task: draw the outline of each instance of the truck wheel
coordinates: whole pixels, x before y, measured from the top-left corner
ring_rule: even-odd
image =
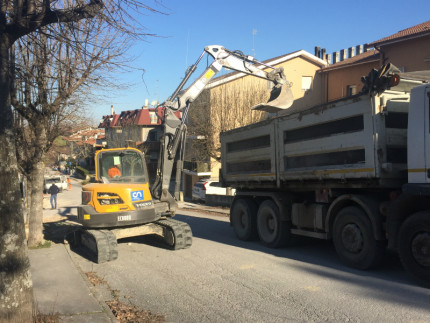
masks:
[[[252,199],[248,198],[240,198],[235,201],[231,209],[231,223],[233,227],[235,233],[239,239],[245,241],[255,239],[257,235],[256,217],[258,206]]]
[[[258,234],[262,243],[267,246],[272,248],[276,248],[284,246],[288,244],[291,239],[290,228],[289,224],[285,221],[281,221],[279,208],[276,205],[272,200],[265,200],[260,206],[258,210],[257,217],[257,226]]]
[[[404,221],[400,229],[398,241],[398,246],[399,256],[403,265],[407,272],[413,276],[421,285],[430,288],[430,212],[426,211],[422,211],[414,214]]]
[[[337,253],[343,262],[349,266],[362,270],[369,269],[376,266],[382,259],[384,253],[385,247],[383,242],[375,240],[373,233],[371,222],[365,213],[359,207],[350,206],[341,210],[334,221],[333,234],[333,241]]]

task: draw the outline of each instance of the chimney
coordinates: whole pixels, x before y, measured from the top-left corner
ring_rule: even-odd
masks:
[[[111,105],[111,115],[115,114],[113,105]]]
[[[364,52],[367,52],[368,50],[368,44],[367,43],[363,45],[364,47]]]
[[[326,49],[324,48],[322,49],[321,50],[321,54],[320,58],[323,59],[325,58],[326,54]]]
[[[328,64],[331,64],[331,54],[326,54],[325,58]]]
[[[315,46],[314,50],[314,54],[316,57],[320,57],[321,51],[319,46]]]
[[[363,45],[357,45],[356,47],[356,51],[357,55],[359,55],[363,53]]]
[[[331,53],[333,54],[333,64],[337,63],[339,59],[339,52],[335,52]]]
[[[348,58],[351,58],[355,56],[355,47],[352,47],[348,48]]]
[[[342,49],[340,52],[340,61],[342,61],[346,59],[346,49]]]

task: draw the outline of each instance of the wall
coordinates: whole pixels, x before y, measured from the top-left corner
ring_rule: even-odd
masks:
[[[324,87],[326,92],[323,98],[322,103],[324,103],[335,100],[343,98],[347,96],[347,87],[350,85],[357,85],[357,92],[361,91],[363,85],[361,82],[361,76],[367,76],[373,68],[380,69],[380,61],[375,62],[365,63],[359,65],[351,66],[346,66],[342,68],[331,70],[321,73],[324,80]]]
[[[405,72],[408,72],[424,70],[430,70],[430,34],[429,36],[417,38],[380,47],[387,64],[390,62],[399,67],[405,67]]]

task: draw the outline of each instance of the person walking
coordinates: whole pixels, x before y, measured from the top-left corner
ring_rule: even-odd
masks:
[[[68,176],[67,180],[68,186],[68,190],[71,191],[71,186],[72,186],[70,178]]]
[[[52,209],[56,209],[57,207],[57,195],[60,190],[59,189],[55,184],[56,183],[52,183],[52,184],[48,190],[48,193],[51,194],[50,202],[51,204]]]

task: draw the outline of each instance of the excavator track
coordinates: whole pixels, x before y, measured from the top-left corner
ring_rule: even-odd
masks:
[[[86,249],[91,255],[96,263],[102,263],[110,261],[117,259],[118,255],[117,240],[115,236],[111,231],[107,230],[82,230],[79,234],[79,244],[85,247]]]
[[[165,219],[154,222],[164,228],[164,240],[169,247],[173,250],[185,249],[190,247],[192,244],[192,232],[190,226],[186,223],[179,221],[171,219]]]

